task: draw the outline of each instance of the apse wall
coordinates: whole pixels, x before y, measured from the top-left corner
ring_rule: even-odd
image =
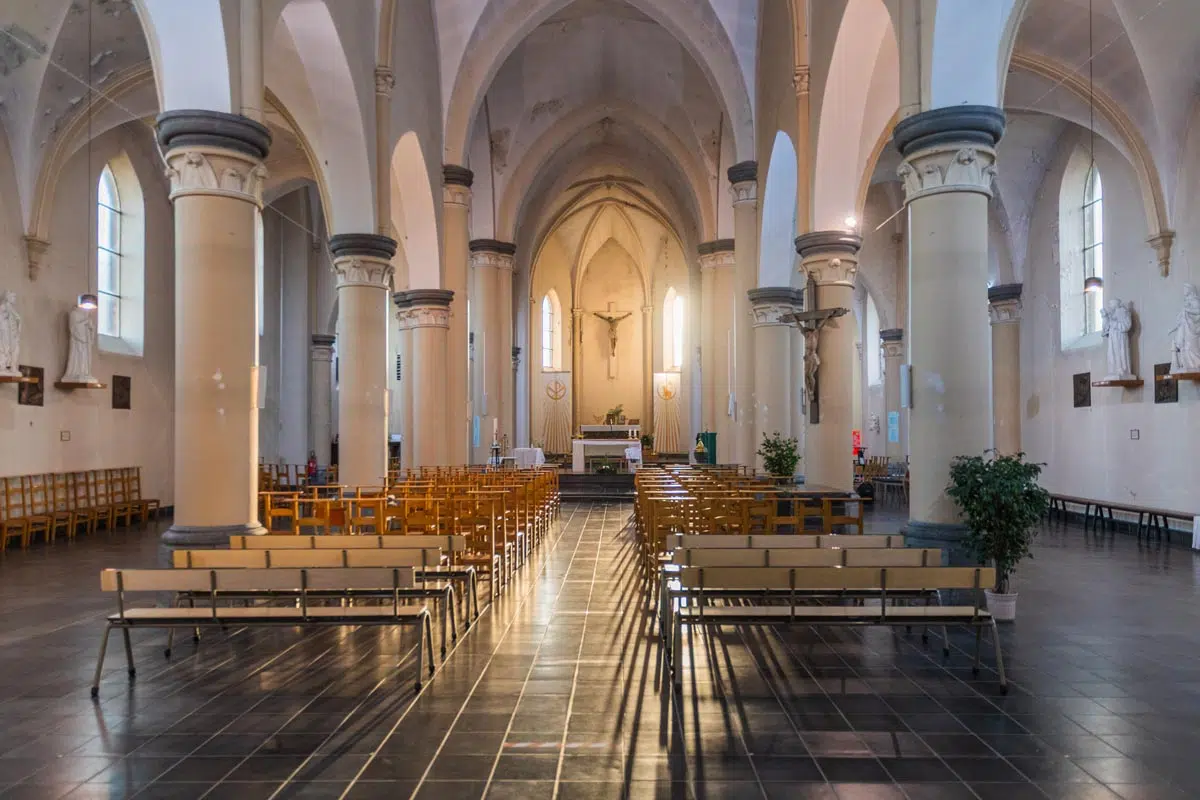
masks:
[[[1132,302],[1137,320],[1130,343],[1135,371],[1146,383],[1138,389],[1092,388],[1090,407],[1073,407],[1072,375],[1091,372],[1091,380],[1100,380],[1106,373],[1106,348],[1102,340],[1084,348],[1060,351],[1058,198],[1068,158],[1080,141],[1076,131],[1063,136],[1034,204],[1022,310],[1022,443],[1030,458],[1047,464],[1043,483],[1049,491],[1196,512],[1195,486],[1200,485],[1200,465],[1195,456],[1195,443],[1200,440],[1200,384],[1179,383],[1177,403],[1155,403],[1153,364],[1170,362],[1169,332],[1181,307],[1184,282],[1200,283],[1200,271],[1189,254],[1199,251],[1200,204],[1186,189],[1200,180],[1200,154],[1193,145],[1181,177],[1173,227],[1179,233],[1169,277],[1162,279],[1153,250],[1144,242],[1149,234],[1135,176],[1127,161],[1108,144],[1097,144],[1097,164],[1102,174],[1105,208],[1105,300],[1115,297]]]
[[[162,168],[149,130],[140,123],[130,123],[94,139],[90,174],[86,149],[69,159],[58,179],[49,238],[51,246],[36,282],[29,281],[11,160],[0,151],[0,290],[15,291],[23,324],[20,363],[45,368],[44,407],[18,405],[17,385],[0,385],[0,475],[74,471],[125,466],[141,466],[143,496],[159,498],[164,506],[173,504],[174,302],[174,265],[173,218]],[[95,270],[95,254],[91,240],[97,180],[106,162],[123,152],[127,155],[141,184],[145,215],[144,352],[140,358],[95,351],[92,373],[110,389],[62,391],[53,387],[65,368],[68,345],[67,316],[80,292],[96,289],[94,276],[89,286],[87,270]],[[114,374],[131,377],[131,410],[113,410],[111,385]]]

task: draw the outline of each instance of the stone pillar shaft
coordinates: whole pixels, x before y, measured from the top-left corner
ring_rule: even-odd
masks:
[[[816,335],[818,363],[816,389],[817,420],[813,422],[811,410],[805,440],[805,479],[807,483],[848,491],[853,488],[853,465],[852,432],[858,422],[854,414],[854,372],[860,367],[856,353],[856,321],[852,312],[858,252],[862,239],[855,234],[841,231],[817,231],[797,237],[796,245],[804,270],[816,285],[816,299],[805,297],[806,309],[823,311],[840,310],[842,315],[813,323],[821,326]],[[806,397],[810,410],[815,398]],[[811,343],[813,334],[809,334],[806,349]]]
[[[715,456],[717,463],[733,463],[737,460],[733,421],[728,412],[730,394],[733,390],[731,356],[735,260],[734,241],[726,239],[703,243],[699,248],[702,271],[711,277],[711,320],[709,324],[709,345],[711,369],[704,377],[706,387],[711,396],[712,425],[709,429],[717,434],[717,452]]]
[[[491,240],[474,240],[470,244],[475,296],[471,307],[478,322],[474,327],[474,365],[477,375],[474,413],[480,418],[479,446],[474,451],[473,463],[485,464],[489,456],[493,433],[493,420],[497,420],[498,438],[507,435],[512,440],[511,399],[505,395],[506,387],[511,394],[512,374],[511,339],[512,331],[512,288],[514,244]]]
[[[378,486],[387,484],[388,396],[387,351],[388,303],[393,271],[390,259],[395,255],[396,241],[377,234],[337,234],[330,239],[338,295],[339,393],[338,437],[339,445],[339,482],[348,486]]]
[[[446,376],[446,401],[445,422],[441,434],[446,440],[446,464],[457,465],[468,463],[471,423],[468,351],[467,280],[469,257],[469,213],[473,175],[469,169],[454,165],[444,165],[443,173],[443,288],[451,292],[454,298],[449,311],[449,326],[447,336],[447,360],[443,366]]]
[[[332,426],[332,371],[334,336],[322,334],[312,334],[311,350],[310,403],[310,438],[318,466],[325,467],[329,466],[331,458]]]
[[[905,454],[903,413],[901,409],[900,374],[904,359],[903,329],[888,329],[880,332],[884,363],[885,405],[885,413],[890,416],[893,412],[901,416],[898,432],[899,441],[893,442],[890,438],[890,422],[886,417],[884,421],[885,445],[885,454],[890,459],[902,460]]]
[[[654,339],[653,332],[653,306],[648,304],[642,308],[643,318],[643,410],[640,424],[642,434],[654,434],[654,400],[655,394],[654,385],[653,352]]]
[[[980,293],[988,280],[988,205],[994,173],[995,147],[1004,129],[1004,113],[992,107],[958,106],[925,112],[899,122],[892,136],[904,159],[897,172],[904,182],[909,219],[909,360],[912,370],[912,407],[910,415],[911,486],[909,535],[920,541],[942,542],[949,548],[963,533],[958,508],[945,493],[951,461],[958,455],[981,455],[992,443],[991,336]],[[951,553],[952,561],[964,555]]]
[[[734,334],[734,376],[735,414],[733,429],[736,446],[734,452],[736,462],[745,465],[754,465],[756,445],[754,438],[754,346],[752,326],[753,313],[747,292],[757,287],[758,269],[758,222],[756,162],[742,162],[729,168],[728,173],[734,208],[735,253],[736,265],[735,273],[733,326]]]
[[[714,300],[716,277],[711,258],[701,255],[699,260],[701,273],[701,305],[700,328],[701,368],[701,426],[703,431],[716,431],[715,375]]]
[[[1022,451],[1021,432],[1021,390],[1020,339],[1021,283],[989,287],[988,294],[991,325],[994,447],[1000,454],[1013,455]]]
[[[266,127],[243,116],[211,111],[169,111],[158,116],[158,140],[166,159],[175,223],[175,289],[176,295],[174,524],[162,538],[165,546],[219,546],[232,534],[263,533],[257,517],[258,426],[258,341],[256,291],[256,230],[270,136]]]
[[[448,380],[446,365],[452,296],[448,290],[410,290],[402,295],[406,304],[399,311],[411,336],[411,381],[412,403],[411,449],[413,466],[443,466],[462,463],[449,454],[445,433],[448,413],[446,399]]]
[[[785,437],[792,436],[792,412],[791,376],[792,356],[791,352],[792,328],[790,316],[801,302],[800,293],[790,287],[773,287],[750,290],[749,297],[753,310],[755,369],[755,382],[754,439],[757,450],[764,436],[778,432]],[[762,469],[762,458],[756,455],[755,464],[758,469]]]

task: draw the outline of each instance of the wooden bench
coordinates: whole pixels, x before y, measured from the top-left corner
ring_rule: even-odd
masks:
[[[434,671],[431,616],[426,606],[401,606],[401,591],[415,587],[414,569],[404,568],[265,569],[168,569],[102,570],[101,590],[116,593],[118,612],[107,617],[91,693],[93,698],[98,697],[106,649],[111,631],[119,628],[123,634],[129,677],[136,675],[129,632],[136,628],[172,629],[185,628],[349,626],[419,626],[415,689],[420,690],[426,652],[430,677]],[[210,607],[128,608],[125,599],[126,592],[171,592],[210,597]],[[277,598],[290,600],[291,605],[235,607],[218,605],[219,598],[249,592],[272,592]],[[311,605],[310,600],[324,600],[333,595],[348,601],[357,593],[378,591],[386,586],[386,596],[392,602],[381,605]]]
[[[1051,494],[1048,516],[1056,514],[1062,520],[1068,512],[1067,504],[1083,506],[1084,531],[1100,529],[1106,531],[1117,522],[1112,515],[1114,511],[1137,515],[1136,534],[1139,540],[1144,532],[1148,539],[1152,527],[1160,539],[1165,532],[1169,544],[1171,531],[1168,520],[1174,519],[1193,525],[1196,513],[1170,510],[1061,494]]]
[[[985,627],[991,628],[1001,689],[1008,691],[998,633],[994,620],[982,605],[982,588],[995,584],[995,570],[988,568],[960,567],[685,567],[680,570],[679,586],[695,600],[672,613],[670,644],[662,643],[663,664],[672,670],[675,688],[682,687],[683,628],[698,626],[860,626],[963,625],[976,629],[974,672],[978,674],[980,636]],[[934,592],[944,589],[976,589],[976,603],[972,606],[889,606],[889,598],[900,592]],[[879,605],[806,605],[812,592],[843,593],[868,593],[879,597]],[[710,602],[714,599],[740,599],[741,604],[715,607]],[[770,593],[773,604],[763,603],[763,593]]]

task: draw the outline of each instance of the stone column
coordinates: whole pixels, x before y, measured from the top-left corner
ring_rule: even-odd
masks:
[[[244,116],[219,112],[179,110],[166,112],[158,116],[157,139],[166,159],[175,224],[175,413],[174,524],[162,537],[164,553],[174,547],[225,546],[230,535],[264,533],[257,514],[258,424],[258,342],[256,289],[256,230],[266,169],[262,166],[272,140],[267,127]]]
[[[512,439],[511,407],[512,399],[505,395],[506,385],[511,394],[512,376],[512,285],[515,244],[482,238],[470,242],[470,256],[474,280],[475,295],[472,308],[478,323],[475,327],[475,368],[478,374],[478,395],[475,400],[475,414],[480,417],[479,447],[475,449],[473,464],[487,463],[492,441],[493,419],[498,420],[498,436],[508,435]]]
[[[900,376],[904,358],[903,329],[887,329],[880,331],[880,345],[883,352],[884,363],[885,411],[888,416],[894,413],[900,416],[897,441],[893,443],[890,438],[890,423],[886,417],[884,421],[885,435],[885,453],[888,458],[902,460],[905,454],[904,445],[905,440],[904,433],[903,413],[901,409]]]
[[[701,427],[703,431],[715,431],[716,422],[715,383],[715,360],[714,319],[716,274],[714,260],[711,255],[704,252],[703,243],[700,247],[699,263],[701,278],[700,348],[701,356]]]
[[[995,146],[1004,131],[1005,117],[1000,109],[983,106],[955,106],[921,113],[898,122],[892,137],[904,160],[897,172],[905,184],[909,237],[909,360],[912,370],[912,408],[910,414],[910,519],[906,532],[914,544],[942,547],[952,563],[963,563],[967,557],[960,544],[965,532],[957,507],[945,493],[951,460],[958,455],[979,455],[992,445],[991,347],[989,325],[980,296],[988,275],[988,206],[994,174]]]
[[[571,346],[572,414],[572,436],[579,432],[579,427],[583,422],[580,415],[582,348],[582,322],[585,311],[581,308],[572,308]]]
[[[794,325],[791,328],[791,352],[792,356],[790,377],[791,405],[791,436],[797,439],[800,453],[804,453],[806,430],[804,396],[803,392],[804,380],[804,339],[800,326]],[[796,288],[797,293],[802,299],[797,305],[797,311],[803,310],[803,291]],[[802,460],[799,470],[801,474],[805,474],[805,465]]]
[[[389,294],[392,288],[392,260],[396,249],[396,240],[377,234],[335,234],[330,240],[338,296],[339,392],[338,438],[339,444],[339,483],[349,486],[376,486],[387,482],[388,403],[387,344]]]
[[[862,241],[861,236],[843,231],[818,231],[805,234],[796,239],[796,249],[802,260],[802,267],[815,284],[816,298],[806,298],[807,310],[827,310],[844,309],[845,313],[822,323],[817,335],[819,363],[815,391],[816,414],[812,408],[814,398],[809,396],[809,420],[805,440],[805,478],[807,483],[847,491],[853,488],[852,432],[857,422],[854,415],[854,372],[858,367],[855,344],[854,290],[858,254]]]
[[[727,174],[733,199],[736,267],[735,273],[733,326],[734,332],[734,378],[735,416],[734,420],[735,460],[742,465],[753,465],[756,461],[753,418],[754,406],[754,359],[752,331],[753,312],[750,303],[748,292],[757,287],[758,269],[758,223],[756,162],[746,161],[731,166]]]
[[[443,165],[443,288],[452,293],[447,341],[447,361],[442,365],[446,375],[446,400],[445,423],[440,433],[446,440],[445,457],[447,466],[468,464],[471,426],[469,372],[467,301],[468,295],[467,276],[469,257],[469,213],[473,173],[468,169],[455,165]]]
[[[403,293],[407,306],[399,312],[406,316],[411,340],[411,362],[412,422],[411,433],[413,466],[441,466],[462,464],[450,454],[446,435],[446,423],[449,413],[446,401],[449,379],[447,368],[447,354],[453,297],[449,290],[431,289],[415,289]]]
[[[991,326],[993,414],[993,446],[1000,454],[1011,455],[1022,452],[1021,428],[1020,316],[1022,284],[1008,284],[988,288],[988,297]]]
[[[310,438],[318,465],[322,468],[328,467],[331,459],[332,425],[332,371],[334,336],[326,334],[313,334],[311,338],[310,415]]]
[[[755,372],[755,396],[757,404],[754,414],[754,439],[756,451],[764,436],[777,432],[786,437],[791,437],[791,410],[793,402],[790,379],[792,360],[791,348],[792,328],[790,316],[801,302],[800,294],[792,287],[767,287],[750,290],[749,299],[753,309]],[[755,462],[757,469],[762,469],[762,458],[756,455]]]
[[[392,400],[393,412],[399,415],[402,440],[401,449],[401,468],[407,469],[413,466],[413,369],[412,336],[408,311],[411,306],[406,291],[393,293],[392,299],[396,309],[395,313],[398,323],[398,349],[401,365],[397,396]]]
[[[653,358],[654,345],[653,324],[653,306],[649,304],[642,308],[643,318],[643,410],[640,424],[642,434],[654,434],[654,381]]]
[[[712,431],[717,434],[716,463],[733,463],[736,459],[736,445],[732,418],[728,415],[729,398],[733,389],[730,332],[733,320],[735,255],[733,240],[723,239],[702,243],[699,247],[701,267],[711,278],[711,315],[708,335],[710,342],[706,346],[711,355],[711,372],[706,371],[704,382],[711,397]]]

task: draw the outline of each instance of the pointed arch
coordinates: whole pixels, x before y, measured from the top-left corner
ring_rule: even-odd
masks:
[[[401,137],[393,151],[391,162],[391,221],[408,268],[406,289],[441,288],[440,255],[440,240],[434,197],[421,144],[416,133],[410,130]]]
[[[776,133],[766,177],[762,208],[762,221],[759,252],[758,287],[790,286],[792,281],[792,267],[795,260],[794,241],[796,226],[797,188],[798,179],[796,151],[790,136],[781,130]]]

